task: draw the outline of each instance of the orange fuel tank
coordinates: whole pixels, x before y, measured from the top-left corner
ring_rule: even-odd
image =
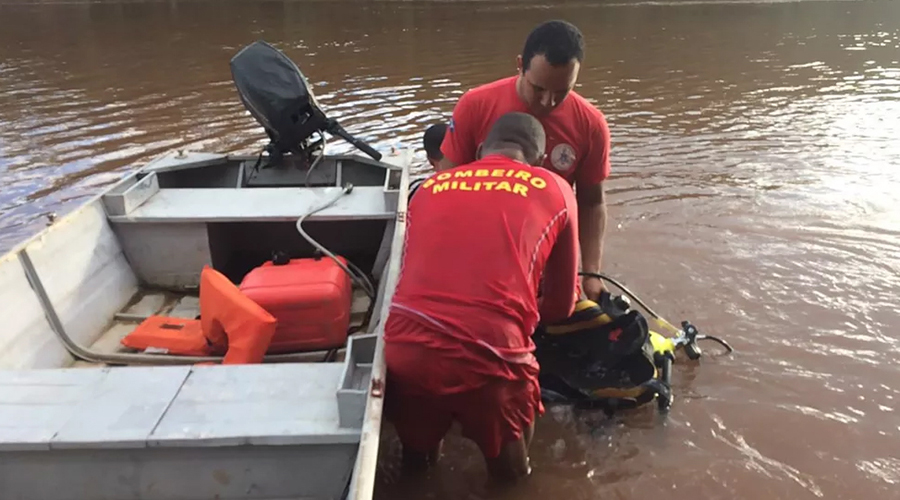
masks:
[[[294,259],[284,263],[274,263],[270,261],[254,269],[245,276],[240,285],[240,291],[278,319],[278,324],[268,350],[269,354],[298,351],[321,350],[340,347],[346,342],[350,320],[352,297],[351,277],[329,257],[316,258]],[[338,257],[345,266],[346,259]]]

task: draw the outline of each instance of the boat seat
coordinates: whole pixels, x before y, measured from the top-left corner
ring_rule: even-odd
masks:
[[[121,341],[124,346],[141,351],[156,350],[175,355],[207,356],[224,354],[223,364],[261,363],[275,331],[277,320],[263,308],[247,297],[225,276],[208,266],[203,267],[200,282],[200,320],[158,316],[152,316],[143,321],[133,332],[125,336]]]
[[[278,188],[250,188],[246,189],[220,188],[187,189],[163,188],[126,213],[110,215],[109,220],[113,223],[198,223],[221,222],[274,221],[295,222],[300,215],[311,212],[341,191],[339,187],[318,187],[299,189],[295,187]],[[333,204],[309,216],[308,221],[383,220],[393,220],[396,215],[396,194],[385,190],[383,186],[356,185],[351,192],[344,195]]]

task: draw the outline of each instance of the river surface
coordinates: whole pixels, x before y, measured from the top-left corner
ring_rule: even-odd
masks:
[[[652,408],[614,417],[552,409],[540,420],[532,451],[533,477],[512,491],[487,488],[483,464],[472,444],[452,437],[443,464],[423,478],[394,477],[397,444],[386,434],[377,497],[383,499],[648,499],[653,498],[900,499],[900,48],[900,2],[605,2],[509,3],[182,1],[76,3],[0,1],[0,243],[4,251],[42,227],[47,213],[64,213],[145,160],[174,148],[253,152],[266,143],[261,130],[241,106],[230,79],[228,60],[238,49],[260,37],[283,49],[308,74],[325,108],[359,136],[379,146],[418,143],[426,125],[447,118],[460,94],[472,86],[512,74],[524,37],[537,22],[559,16],[579,24],[587,39],[587,57],[577,89],[608,116],[614,144],[605,266],[672,321],[687,320],[732,342],[737,352],[721,357],[711,345],[698,366],[681,360],[674,370],[675,404],[668,419],[657,419]],[[335,150],[350,149],[334,140]]]

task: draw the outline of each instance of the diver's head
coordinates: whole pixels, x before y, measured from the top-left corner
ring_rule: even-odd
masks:
[[[441,151],[441,146],[447,129],[447,125],[443,123],[430,125],[425,132],[423,139],[423,143],[427,158],[432,167],[437,169],[438,164],[443,158],[443,154]]]
[[[545,144],[546,138],[544,129],[538,120],[529,114],[518,112],[512,112],[503,115],[495,121],[485,140],[479,146],[477,155],[479,159],[492,154],[500,154],[533,166],[541,166],[545,157]]]

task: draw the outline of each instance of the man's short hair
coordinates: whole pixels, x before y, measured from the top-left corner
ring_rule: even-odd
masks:
[[[429,159],[435,160],[439,160],[443,159],[443,155],[441,151],[441,146],[447,129],[447,125],[443,123],[430,125],[425,132],[423,139],[424,148]]]
[[[552,20],[543,23],[534,28],[527,38],[522,52],[523,66],[523,71],[529,69],[531,60],[538,55],[543,55],[552,66],[561,66],[569,63],[572,59],[576,59],[579,63],[583,62],[584,54],[584,42],[583,35],[577,27],[567,21],[559,20]]]
[[[528,163],[535,164],[543,158],[545,151],[545,144],[546,138],[544,128],[536,118],[529,114],[518,112],[511,112],[503,115],[495,121],[482,145],[483,151],[489,151],[507,148],[516,147],[520,149]]]

